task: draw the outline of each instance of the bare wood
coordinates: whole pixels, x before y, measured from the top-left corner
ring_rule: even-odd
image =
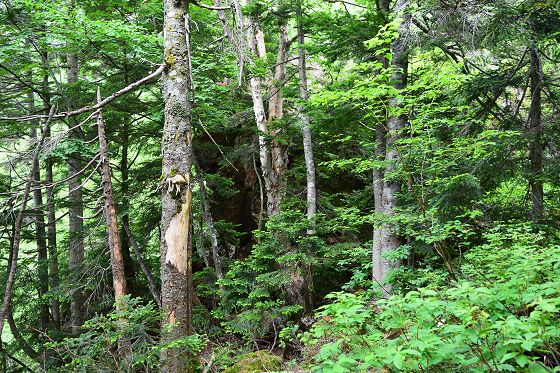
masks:
[[[111,177],[110,165],[108,153],[104,122],[101,109],[97,115],[97,122],[101,161],[102,184],[105,203],[105,211],[111,259],[115,300],[118,308],[120,303],[120,298],[126,295],[126,282],[124,270],[124,264],[120,244],[118,229],[117,217],[113,192]],[[100,90],[98,87],[97,94],[98,102],[101,102],[101,97]]]
[[[110,165],[105,132],[105,126],[101,109],[97,111],[97,122],[101,161],[101,168],[103,195],[105,202],[104,206],[107,229],[112,272],[115,303],[117,310],[124,310],[126,306],[123,300],[127,293],[127,287],[124,267],[124,263],[119,236],[116,210],[111,177]],[[119,351],[124,356],[130,355],[130,342],[122,338],[119,341]],[[100,89],[98,86],[97,93],[97,99],[98,103],[102,101],[101,96]]]

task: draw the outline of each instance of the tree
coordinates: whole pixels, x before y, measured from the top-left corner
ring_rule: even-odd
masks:
[[[190,51],[188,47],[189,33],[188,27],[189,17],[187,1],[164,0],[164,56],[166,67],[163,77],[164,116],[165,120],[162,143],[163,163],[162,180],[161,257],[162,289],[162,307],[165,313],[164,327],[170,328],[169,335],[165,338],[169,341],[192,334],[192,248],[191,226],[192,208],[191,169],[193,161],[191,108],[192,88]],[[161,372],[190,371],[193,358],[179,348],[163,350],[161,358]]]

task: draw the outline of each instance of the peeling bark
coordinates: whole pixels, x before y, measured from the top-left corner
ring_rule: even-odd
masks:
[[[161,225],[162,230],[161,245],[162,307],[164,311],[164,325],[171,330],[162,337],[164,343],[192,334],[192,309],[193,297],[191,284],[192,280],[192,248],[191,225],[192,205],[191,170],[193,153],[192,146],[192,124],[190,95],[192,91],[191,75],[188,46],[188,2],[180,0],[164,0],[164,58],[166,66],[163,76],[163,91],[165,119],[162,142],[163,164],[162,212]],[[181,348],[163,349],[161,356],[161,372],[190,372],[196,359]]]

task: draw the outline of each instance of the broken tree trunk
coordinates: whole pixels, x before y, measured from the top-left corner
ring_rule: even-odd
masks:
[[[188,0],[164,0],[164,58],[166,66],[163,76],[164,122],[162,145],[163,160],[162,181],[162,208],[161,227],[162,231],[160,248],[162,288],[161,292],[164,317],[163,328],[167,331],[161,340],[165,344],[192,334],[192,310],[193,298],[192,289],[192,239],[191,234],[192,204],[191,171],[193,155],[192,140],[191,96],[193,92],[191,79],[191,69],[188,46]],[[162,349],[160,365],[161,372],[188,372],[194,370],[193,366],[197,364],[197,358],[180,347]]]

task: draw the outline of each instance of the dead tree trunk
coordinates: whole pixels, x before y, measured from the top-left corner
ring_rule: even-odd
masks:
[[[543,174],[543,142],[542,138],[543,134],[541,97],[542,69],[538,48],[533,44],[530,49],[530,73],[531,95],[531,102],[529,114],[530,142],[529,150],[530,166],[530,180],[532,207],[532,214],[534,219],[539,219],[543,217],[544,213],[544,199],[543,182],[542,178]]]
[[[397,195],[400,191],[400,182],[394,179],[394,174],[399,158],[397,144],[406,121],[406,117],[402,112],[400,97],[392,97],[389,101],[389,112],[387,124],[386,147],[386,153],[385,157],[386,167],[384,175],[383,188],[381,199],[382,207],[382,213],[389,218],[395,216],[397,204]],[[401,17],[399,28],[399,35],[392,45],[392,60],[391,64],[392,74],[391,79],[395,89],[400,90],[406,88],[408,63],[408,47],[407,36],[410,18],[406,10],[410,0],[398,0],[394,11],[397,17]],[[390,292],[390,287],[385,285],[385,281],[390,270],[399,264],[385,258],[387,253],[397,249],[402,244],[394,223],[389,222],[381,225],[378,230],[377,240],[374,244],[372,259],[373,275],[374,281],[384,286],[386,293]]]
[[[163,74],[164,124],[162,144],[163,162],[162,181],[163,179],[161,230],[162,228],[161,247],[162,307],[164,311],[164,327],[170,328],[170,332],[163,336],[163,343],[192,334],[192,309],[193,297],[191,284],[192,280],[192,239],[191,234],[192,204],[191,169],[193,156],[192,143],[191,93],[192,95],[191,68],[188,47],[188,2],[184,0],[164,0],[164,59],[167,67]],[[191,372],[197,359],[180,348],[163,349],[160,364],[162,372]]]
[[[109,156],[105,131],[105,126],[102,113],[102,108],[97,111],[97,122],[98,138],[100,150],[102,185],[104,201],[104,209],[107,227],[108,237],[108,243],[110,255],[113,281],[113,285],[116,309],[122,311],[126,310],[126,305],[123,298],[127,293],[127,287],[125,273],[123,256],[120,244],[118,223],[112,184]],[[125,358],[131,355],[131,345],[129,340],[122,336],[119,340],[119,354]],[[97,93],[97,102],[101,103],[101,94],[98,86]],[[121,321],[126,324],[126,319]]]
[[[100,109],[97,114],[97,123],[98,137],[100,149],[102,184],[104,200],[104,207],[107,227],[109,248],[111,260],[111,264],[113,279],[113,284],[116,308],[123,308],[122,297],[126,296],[126,282],[123,257],[120,244],[116,210],[114,198],[106,136],[102,110]],[[98,87],[97,96],[98,103],[101,102],[101,95]]]

